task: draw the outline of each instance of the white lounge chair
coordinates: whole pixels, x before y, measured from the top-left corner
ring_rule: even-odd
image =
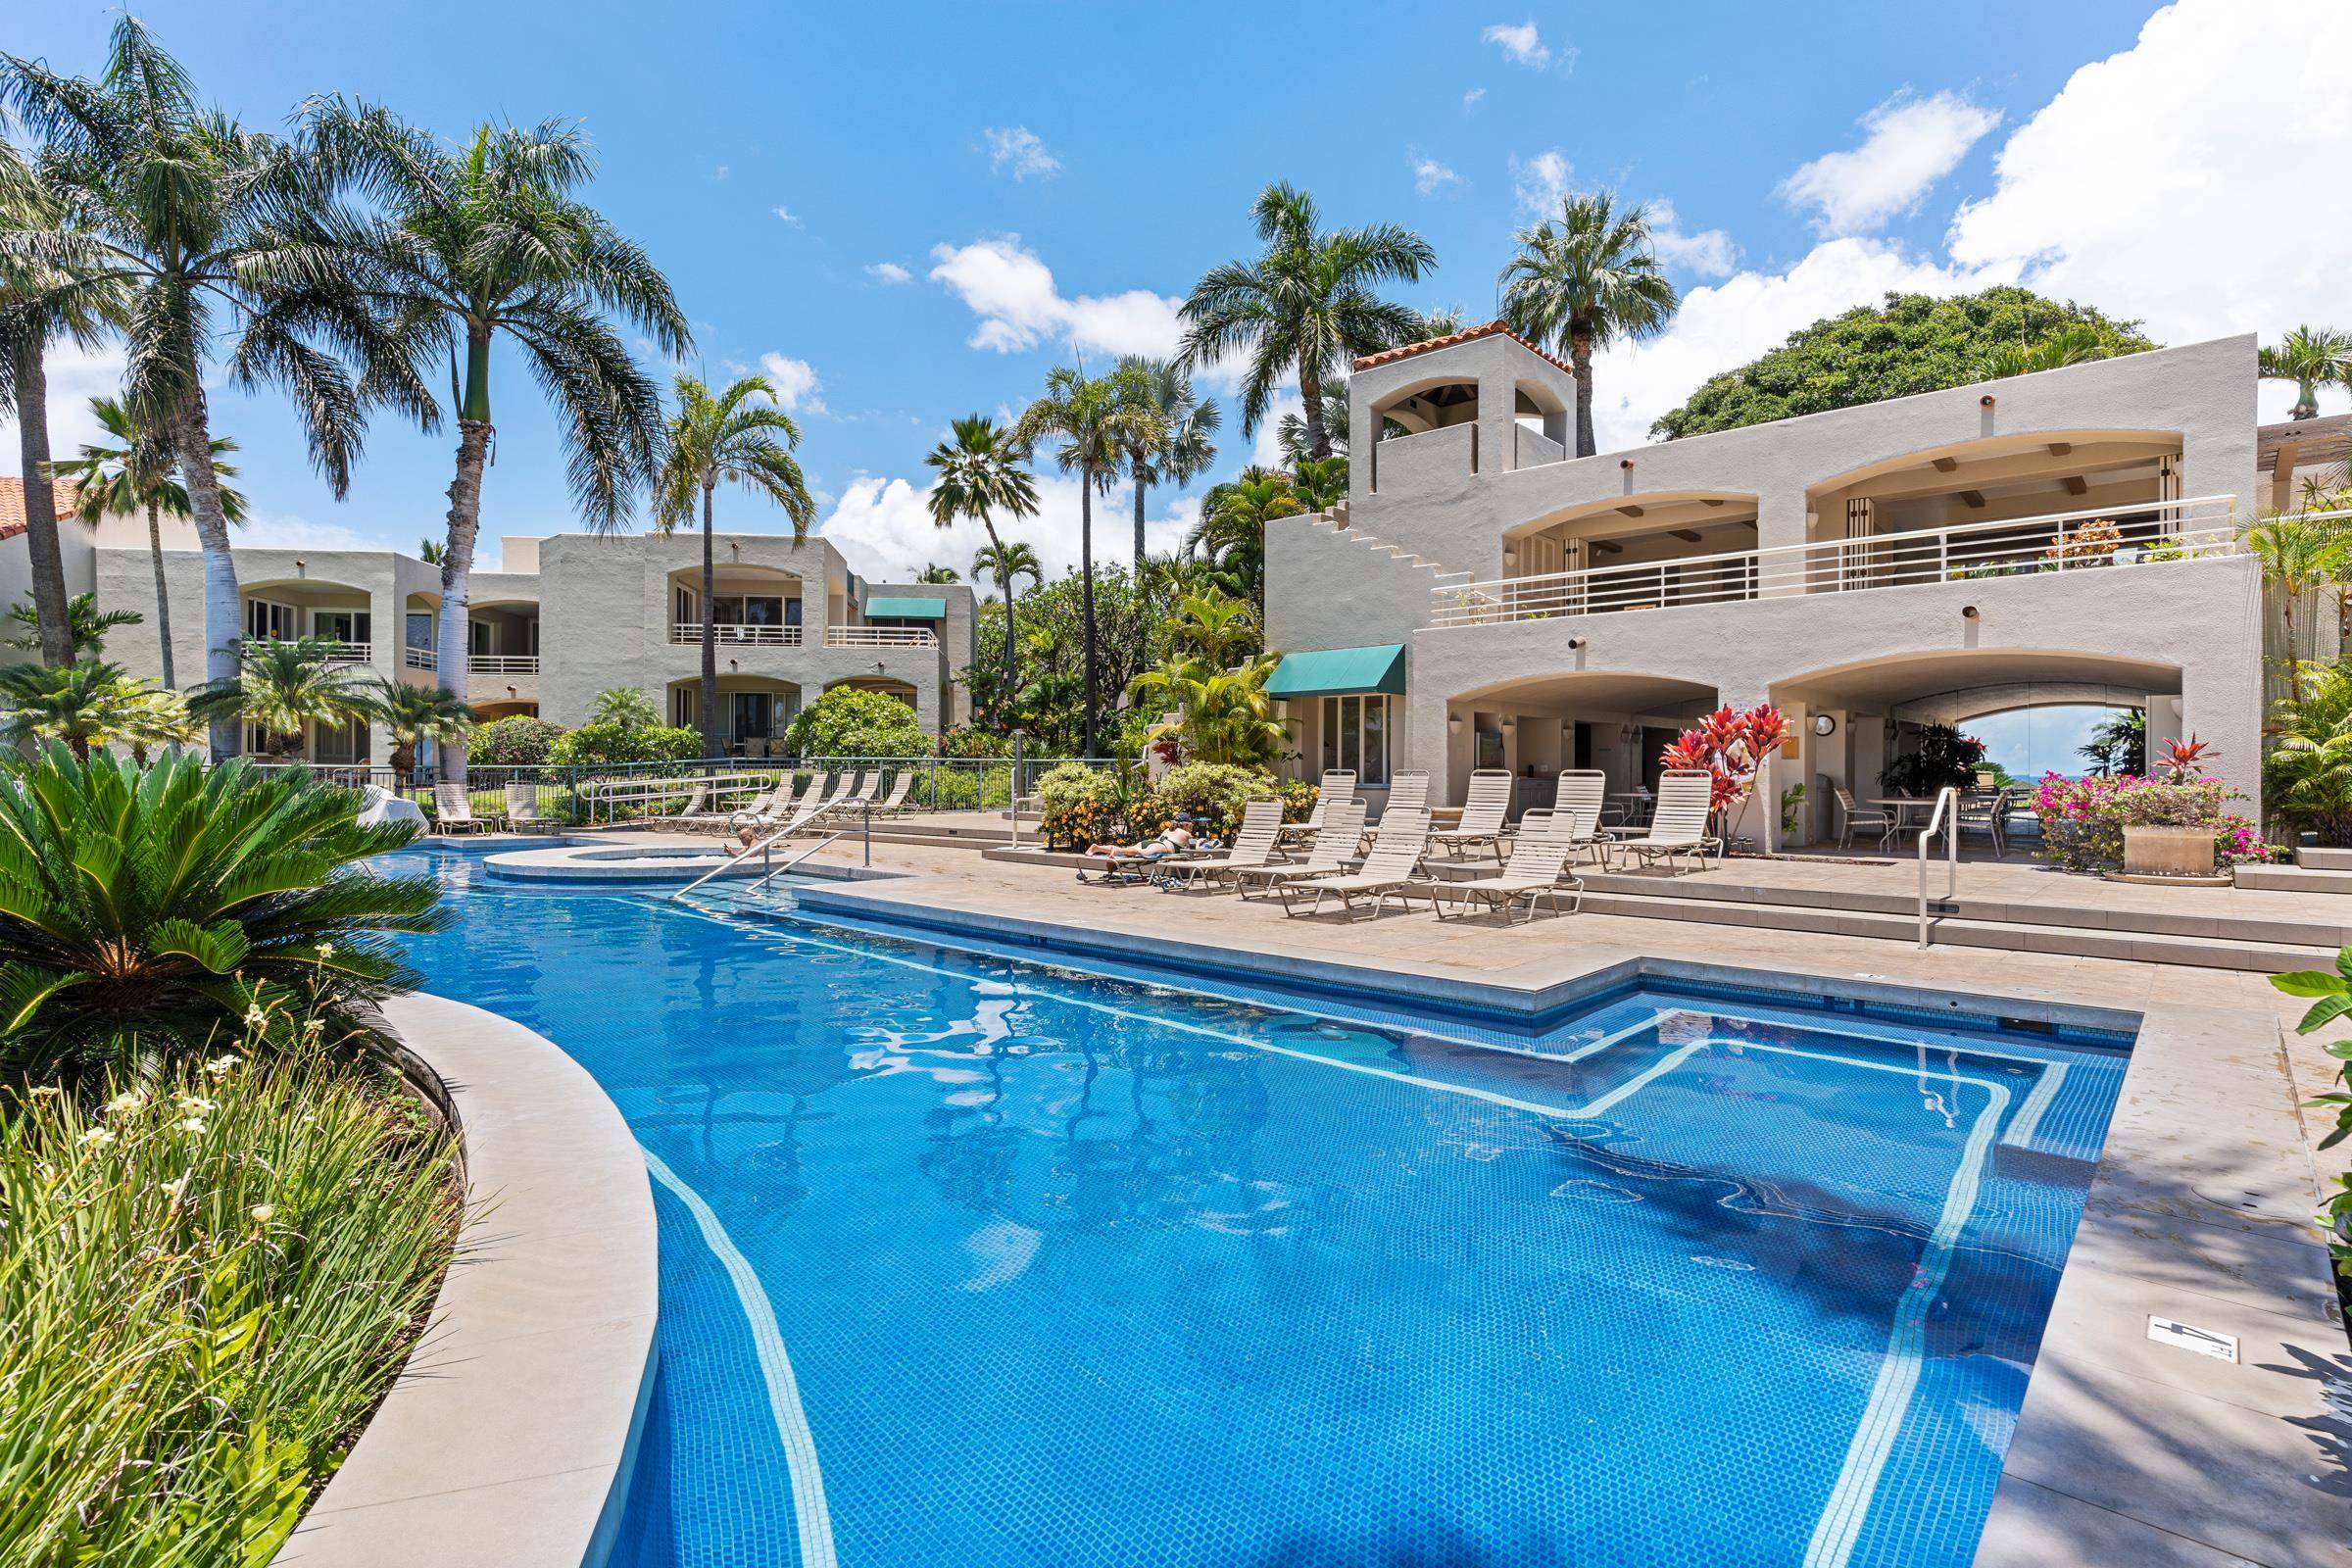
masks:
[[[682,807],[673,810],[649,808],[643,820],[647,822],[674,822],[682,826],[691,826],[703,812],[703,808],[710,795],[710,785],[706,782],[697,782],[691,788]]]
[[[487,831],[491,824],[473,813],[466,791],[453,781],[441,780],[434,784],[435,817],[435,832],[445,834]]]
[[[1432,834],[1432,844],[1458,856],[1473,845],[1499,845],[1516,786],[1512,774],[1505,769],[1480,769],[1472,772],[1458,826]]]
[[[1426,810],[1430,776],[1424,771],[1394,773],[1383,808],[1384,818],[1389,812]],[[1369,850],[1371,833],[1368,827],[1359,846],[1359,854]]]
[[[1391,896],[1404,902],[1405,891],[1416,884],[1421,863],[1429,850],[1428,814],[1424,812],[1386,813],[1375,834],[1371,850],[1356,871],[1283,882],[1276,885],[1287,915],[1315,914],[1326,897],[1339,898],[1345,918],[1352,919],[1356,900],[1369,897],[1376,919]],[[1294,897],[1300,899],[1311,893],[1314,899],[1302,910],[1294,904]]]
[[[1365,807],[1353,802],[1335,807],[1302,860],[1235,869],[1232,873],[1246,899],[1253,886],[1276,890],[1284,883],[1340,873],[1353,855],[1361,836]]]
[[[807,786],[796,798],[792,786],[792,775],[788,772],[765,799],[756,799],[730,813],[726,825],[731,830],[749,826],[757,829],[773,827],[791,820],[801,811],[814,805],[821,796],[825,777],[822,771],[812,774]]]
[[[1671,869],[1686,854],[1696,858],[1700,869],[1705,869],[1710,848],[1720,854],[1720,842],[1707,832],[1712,801],[1713,778],[1708,772],[1697,770],[1673,770],[1662,774],[1656,793],[1656,807],[1644,835],[1617,839],[1614,846],[1642,863],[1664,859]]]
[[[1566,841],[1579,854],[1590,851],[1605,869],[1612,837],[1598,826],[1605,808],[1606,775],[1596,770],[1576,770],[1560,773],[1553,808],[1532,809],[1524,814],[1517,828],[1521,841],[1533,837]]]
[[[872,805],[874,815],[893,815],[904,809],[914,780],[914,772],[908,768],[897,771],[886,797]]]
[[[860,788],[852,798],[854,802],[860,804],[873,803],[879,795],[885,769],[875,768],[866,774]]]
[[[504,786],[505,813],[510,826],[544,825],[555,820],[543,810],[540,785],[536,782],[509,782]]]
[[[1358,775],[1353,769],[1326,769],[1319,779],[1317,800],[1308,819],[1304,823],[1286,824],[1282,829],[1282,838],[1286,843],[1311,838],[1320,833],[1325,821],[1327,809],[1335,804],[1352,804]]]
[[[1499,874],[1467,880],[1423,884],[1431,894],[1433,907],[1441,918],[1448,918],[1441,892],[1464,903],[1478,903],[1503,915],[1507,925],[1514,919],[1513,910],[1523,899],[1531,921],[1539,901],[1548,901],[1555,914],[1559,912],[1558,898],[1567,862],[1575,853],[1574,843],[1566,838],[1522,836]],[[1575,902],[1568,912],[1581,908],[1583,879],[1567,876]]]
[[[859,775],[854,771],[846,771],[838,776],[833,791],[814,805],[797,811],[786,830],[796,833],[806,829],[829,813],[838,810],[855,798]]]
[[[1278,798],[1248,801],[1232,846],[1224,855],[1177,861],[1165,867],[1158,883],[1166,890],[1191,889],[1205,881],[1212,886],[1222,877],[1237,877],[1240,872],[1270,864],[1281,829],[1282,805]]]

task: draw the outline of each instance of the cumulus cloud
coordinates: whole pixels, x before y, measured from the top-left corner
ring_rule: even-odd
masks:
[[[951,289],[980,318],[969,345],[1004,353],[1026,350],[1044,343],[1066,341],[1082,352],[1166,356],[1176,353],[1182,334],[1177,300],[1141,289],[1110,295],[1062,296],[1049,267],[1013,234],[958,246],[939,245],[933,249],[930,277]]]
[[[47,382],[50,444],[53,460],[63,461],[76,457],[82,443],[99,443],[105,435],[89,409],[92,397],[119,397],[126,365],[124,353],[113,343],[87,350],[68,342],[51,347],[43,360]],[[20,445],[19,423],[12,415],[0,415],[0,471],[15,475]]]
[[[1062,164],[1047,148],[1040,138],[1024,126],[985,128],[983,134],[992,170],[1002,173],[1008,172],[1017,182],[1033,177],[1052,177],[1061,172]]]
[[[1670,202],[1658,199],[1648,204],[1654,252],[1663,263],[1703,276],[1726,277],[1734,271],[1740,252],[1727,231],[1716,227],[1690,234],[1680,227],[1678,213]]]
[[[963,521],[943,530],[932,521],[927,506],[928,487],[895,477],[860,475],[849,485],[818,528],[860,573],[883,581],[906,580],[931,562],[952,565],[969,581],[971,557],[986,543],[986,532],[975,522]],[[1078,562],[1081,531],[1080,481],[1048,470],[1038,473],[1039,514],[1000,524],[1000,532],[1036,550],[1050,577],[1057,575]],[[1098,564],[1131,563],[1133,553],[1132,491],[1118,486],[1110,496],[1093,498],[1094,556]],[[1147,548],[1157,554],[1172,551],[1199,518],[1199,500],[1169,497],[1156,489],[1148,498]]]
[[[1518,24],[1495,24],[1483,28],[1480,39],[1498,46],[1507,60],[1539,70],[1550,67],[1554,53],[1541,41],[1537,24],[1531,19]]]
[[[1560,149],[1550,149],[1523,159],[1515,155],[1509,160],[1516,198],[1521,209],[1535,216],[1547,217],[1556,213],[1564,196],[1573,188],[1573,165]]]
[[[863,271],[885,285],[896,285],[908,283],[913,275],[906,268],[894,262],[885,261],[867,266]]]
[[[820,394],[821,384],[818,375],[808,362],[772,352],[760,355],[760,370],[774,390],[778,405],[786,411],[822,414],[828,411]]]
[[[1434,158],[1417,157],[1410,160],[1417,193],[1424,196],[1459,189],[1466,184],[1462,177],[1450,167]]]
[[[1999,123],[2002,115],[1947,90],[1923,99],[1904,90],[1881,103],[1860,121],[1867,134],[1861,147],[1828,154],[1800,167],[1782,183],[1779,193],[1793,206],[1814,208],[1816,228],[1827,235],[1839,236],[1872,232],[1898,216],[1916,210],[1929,190],[1960,165],[1970,149]]]

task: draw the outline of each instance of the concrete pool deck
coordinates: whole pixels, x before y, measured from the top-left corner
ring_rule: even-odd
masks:
[[[872,863],[892,878],[839,881],[861,853],[844,844],[819,857],[834,876],[794,886],[809,913],[917,921],[982,939],[1029,939],[1083,965],[1087,954],[1170,956],[1263,973],[1536,1003],[1626,966],[1713,967],[1811,978],[1842,991],[1956,993],[2021,1018],[2138,1014],[2140,1030],[2102,1159],[2056,1298],[1977,1561],[1984,1568],[2089,1564],[2299,1565],[2352,1561],[2352,1369],[2324,1249],[2310,1220],[2322,1191],[2317,1127],[2300,1108],[2334,1065],[2318,1044],[2290,1033],[2302,1006],[2251,972],[2046,954],[1909,946],[1832,933],[1736,929],[1588,913],[1507,928],[1491,921],[1439,922],[1425,910],[1353,923],[1287,918],[1271,904],[1077,885],[1065,869],[989,861],[968,852],[875,843]],[[2157,1317],[2235,1341],[2234,1360],[2215,1359],[2148,1337]]]

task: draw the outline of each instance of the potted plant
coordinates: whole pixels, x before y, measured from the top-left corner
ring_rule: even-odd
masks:
[[[2213,876],[2217,866],[2216,823],[2219,810],[2218,791],[2210,802],[2185,794],[2166,797],[2138,791],[2134,796],[2142,810],[2159,820],[2125,823],[2122,830],[2124,870],[2127,875],[2179,876]],[[2192,734],[2188,739],[2168,742],[2167,755],[2154,771],[2163,782],[2177,786],[2205,783],[2204,762],[2219,755]]]

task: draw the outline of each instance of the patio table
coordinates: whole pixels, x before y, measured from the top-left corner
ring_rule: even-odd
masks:
[[[1885,837],[1890,839],[1898,837],[1904,832],[1925,831],[1929,817],[1936,804],[1936,798],[1898,797],[1873,798],[1871,804],[1885,808],[1888,810],[1893,824]],[[1922,813],[1922,819],[1915,821],[1909,819],[1914,810]]]

